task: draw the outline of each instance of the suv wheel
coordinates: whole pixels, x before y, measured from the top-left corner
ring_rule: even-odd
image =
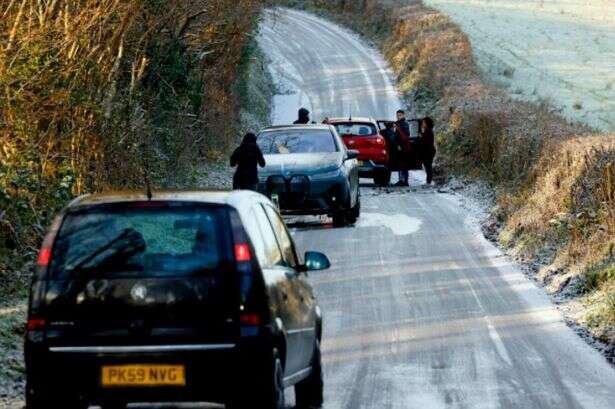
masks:
[[[336,227],[342,227],[346,226],[346,213],[343,211],[336,211],[332,216],[333,221],[333,225]]]
[[[356,223],[356,222],[360,216],[361,203],[360,200],[360,195],[358,192],[357,195],[355,206],[347,211],[346,218],[347,223],[352,224]]]
[[[320,408],[324,402],[323,391],[324,386],[321,356],[320,343],[316,339],[312,361],[312,372],[308,378],[295,385],[296,403],[296,409]]]

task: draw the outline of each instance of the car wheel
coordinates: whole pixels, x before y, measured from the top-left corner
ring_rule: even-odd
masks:
[[[391,175],[391,171],[389,170],[381,170],[376,172],[374,175],[374,182],[377,186],[381,187],[385,187],[389,185],[390,183]]]
[[[312,361],[312,371],[309,377],[299,383],[295,386],[296,404],[296,409],[320,408],[324,401],[324,397],[323,392],[324,386],[321,355],[320,344],[316,339]]]
[[[254,408],[271,409],[285,409],[285,400],[284,371],[280,357],[276,349],[274,349],[271,357],[264,370],[261,379],[253,379],[248,381],[252,383],[252,387],[248,388],[250,393],[242,394],[242,396],[233,396],[226,404],[226,409],[250,409]]]

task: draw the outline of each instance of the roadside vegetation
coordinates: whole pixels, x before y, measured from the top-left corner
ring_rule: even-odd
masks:
[[[258,128],[268,122],[274,87],[262,55],[254,40],[264,0],[85,0],[71,1],[7,0],[0,3],[0,394],[0,401],[4,393],[19,390],[13,382],[20,378],[22,364],[18,346],[23,329],[24,300],[39,245],[52,216],[72,198],[83,193],[119,189],[144,189],[148,182],[155,188],[172,187],[202,187],[211,182],[208,173],[215,173],[223,165],[218,165],[245,130]]]
[[[71,198],[81,193],[119,188],[144,188],[146,181],[157,187],[196,185],[202,165],[220,158],[236,140],[239,131],[266,119],[271,91],[267,90],[267,73],[253,38],[262,4],[261,0],[120,1],[114,0],[49,1],[11,0],[0,7],[0,294],[22,298],[31,263],[50,217]],[[254,77],[264,82],[255,89],[250,80]],[[242,111],[242,100],[257,108]]]
[[[419,0],[396,1],[366,0],[357,2],[312,0],[299,2],[290,0],[283,4],[310,9],[344,24],[376,42],[389,61],[406,100],[417,108],[417,113],[436,118],[440,179],[450,174],[487,182],[496,192],[497,204],[484,232],[505,246],[521,260],[534,266],[537,280],[562,301],[575,304],[573,319],[588,328],[593,335],[608,345],[615,346],[615,135],[602,134],[581,124],[571,123],[556,112],[546,100],[538,104],[517,101],[486,80],[476,65],[468,37],[446,16],[426,6]]]

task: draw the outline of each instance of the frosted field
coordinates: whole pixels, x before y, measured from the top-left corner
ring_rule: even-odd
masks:
[[[581,121],[606,131],[615,131],[615,0],[425,0],[425,3],[447,13],[470,37],[480,66],[494,82],[507,88],[512,95],[521,99],[535,101],[546,100],[560,109],[566,117]]]

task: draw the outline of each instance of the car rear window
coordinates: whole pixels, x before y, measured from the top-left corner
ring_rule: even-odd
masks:
[[[65,279],[80,276],[113,277],[163,277],[192,276],[219,271],[222,263],[227,259],[229,238],[225,208],[173,203],[173,205],[128,205],[102,206],[67,214],[54,245],[50,274],[52,279]]]
[[[379,134],[376,126],[370,123],[338,123],[334,125],[338,132],[342,136],[348,135],[357,136],[371,136]]]
[[[338,147],[335,141],[334,136],[329,130],[316,129],[312,130],[308,129],[292,130],[285,129],[277,131],[269,131],[261,133],[258,138],[258,144],[264,154],[286,154],[309,153],[332,153],[338,151]]]

